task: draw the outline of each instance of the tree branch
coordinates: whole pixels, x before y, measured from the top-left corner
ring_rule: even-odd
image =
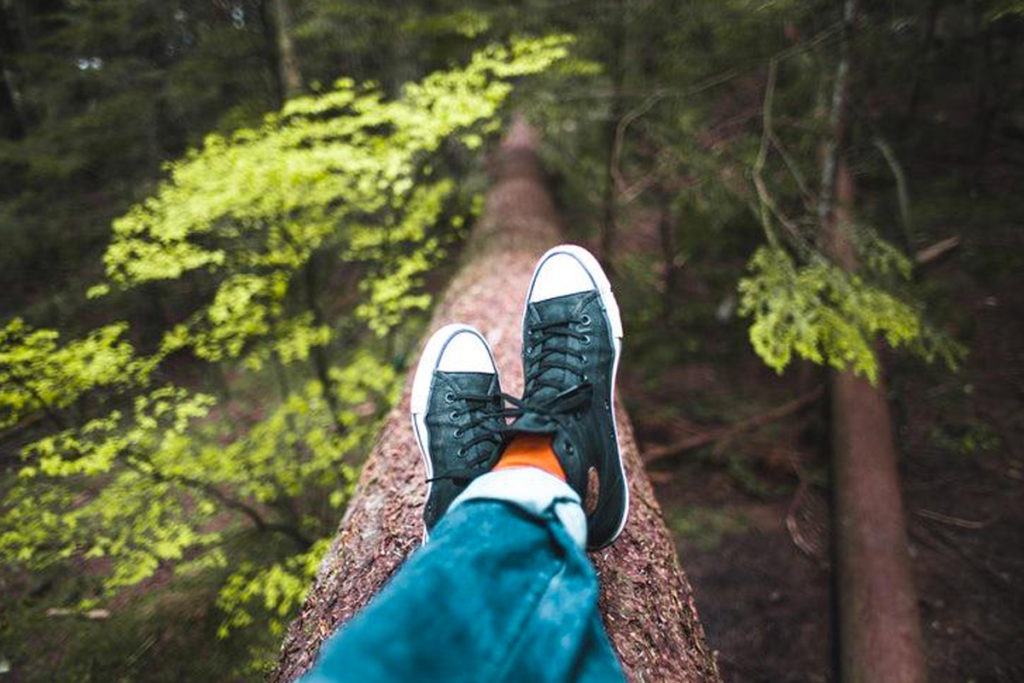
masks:
[[[924,265],[932,262],[940,258],[960,245],[961,241],[959,236],[955,235],[944,239],[920,250],[914,254],[914,262],[918,265]]]
[[[28,384],[28,382],[12,372],[9,377],[12,381],[32,396],[40,406],[46,415],[60,431],[65,431],[68,427],[61,416],[53,410],[51,405],[43,398],[35,388]]]
[[[772,222],[772,216],[784,227],[792,239],[794,244],[802,253],[806,254],[813,250],[808,240],[802,235],[797,225],[780,210],[764,181],[762,172],[767,160],[769,144],[775,136],[773,129],[773,106],[777,72],[777,60],[773,58],[769,63],[769,67],[762,110],[762,133],[758,153],[751,171],[751,175],[758,199],[756,214],[759,218],[769,243],[774,247],[780,247]],[[781,145],[775,144],[776,148],[780,149]]]
[[[230,497],[214,485],[185,475],[168,475],[160,471],[148,456],[135,451],[125,463],[135,471],[161,482],[180,484],[204,493],[220,502],[223,506],[241,513],[248,518],[259,531],[279,533],[287,536],[297,543],[303,551],[307,550],[313,545],[313,540],[308,538],[298,529],[287,525],[267,521],[255,507]],[[139,463],[144,463],[147,467],[140,467]],[[131,458],[136,458],[138,462],[133,462]]]
[[[788,416],[799,411],[818,400],[823,394],[823,386],[819,385],[807,393],[772,410],[725,427],[717,428],[705,433],[696,435],[675,443],[647,450],[643,458],[646,466],[656,461],[677,456],[699,447],[755,429]]]
[[[874,145],[878,148],[886,162],[894,178],[896,185],[901,219],[907,251],[912,252],[914,246],[909,193],[905,173],[890,145],[880,136],[876,136],[873,141]]]

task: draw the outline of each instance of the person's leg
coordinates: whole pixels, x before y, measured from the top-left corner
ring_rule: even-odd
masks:
[[[595,572],[581,547],[587,535],[578,496],[564,483],[532,467],[495,472],[476,479],[431,532],[431,540],[411,557],[373,602],[325,645],[317,666],[302,682],[353,681],[622,681],[622,673],[606,636],[597,610],[598,588]]]
[[[611,287],[593,256],[572,245],[554,248],[542,257],[529,288],[523,333],[524,395],[519,399],[502,395],[496,366],[485,338],[472,328],[452,324],[435,333],[422,354],[412,388],[412,424],[427,470],[428,494],[423,520],[432,540],[408,561],[376,599],[324,647],[322,658],[305,683],[342,680],[585,681],[622,680],[622,673],[598,615],[598,580],[582,548],[607,546],[620,534],[627,518],[628,494],[613,414],[615,372],[621,348],[622,328]],[[590,494],[591,483],[596,484],[585,516],[580,497]],[[510,412],[502,407],[503,398],[516,405]]]

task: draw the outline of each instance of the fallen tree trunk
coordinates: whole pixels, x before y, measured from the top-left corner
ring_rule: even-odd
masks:
[[[365,466],[356,491],[300,613],[288,629],[277,666],[269,681],[281,683],[295,679],[313,664],[323,641],[371,599],[420,541],[420,515],[425,493],[424,475],[408,419],[411,373],[403,397],[390,416]],[[629,421],[620,405],[616,405],[620,441],[624,452],[632,502],[628,523],[616,544],[591,556],[599,574],[602,592],[599,604],[611,639],[629,678],[635,681],[720,681],[713,653],[708,649],[688,580],[684,574],[640,458]],[[504,142],[493,166],[497,181],[467,247],[464,264],[439,305],[432,328],[457,320],[480,328],[493,346],[505,390],[518,395],[522,388],[520,325],[524,296],[537,257],[559,240],[559,222],[534,152],[532,135],[526,126],[518,123]]]

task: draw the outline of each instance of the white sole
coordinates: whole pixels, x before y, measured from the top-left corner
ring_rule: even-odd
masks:
[[[422,458],[428,482],[426,496],[428,501],[432,490],[432,484],[429,480],[433,477],[433,469],[429,449],[428,432],[425,419],[430,397],[430,391],[433,375],[449,340],[460,332],[468,332],[480,338],[487,350],[494,373],[500,383],[500,377],[490,346],[483,335],[473,327],[462,324],[449,324],[436,331],[429,339],[420,357],[413,383],[410,408],[412,427]],[[424,525],[422,540],[424,544],[430,538]]]
[[[615,354],[609,394],[609,403],[613,411],[613,428],[619,453],[619,463],[624,490],[625,506],[618,528],[608,542],[592,549],[604,548],[614,542],[621,533],[627,521],[630,504],[629,486],[627,480],[617,426],[617,422],[614,418],[615,394],[616,380],[624,333],[619,308],[612,291],[610,282],[597,260],[590,252],[579,246],[566,244],[551,248],[540,258],[534,271],[524,306],[523,321],[525,327],[526,316],[538,271],[549,258],[556,254],[566,254],[575,258],[587,272],[598,291],[602,303],[610,322]]]

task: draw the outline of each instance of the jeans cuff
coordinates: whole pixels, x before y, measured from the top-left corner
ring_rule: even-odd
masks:
[[[562,525],[579,548],[585,548],[587,532],[585,515],[582,508],[579,495],[564,481],[538,468],[525,466],[492,471],[477,478],[453,501],[449,509],[471,500],[487,499],[509,502],[539,517],[548,517],[552,514]]]

